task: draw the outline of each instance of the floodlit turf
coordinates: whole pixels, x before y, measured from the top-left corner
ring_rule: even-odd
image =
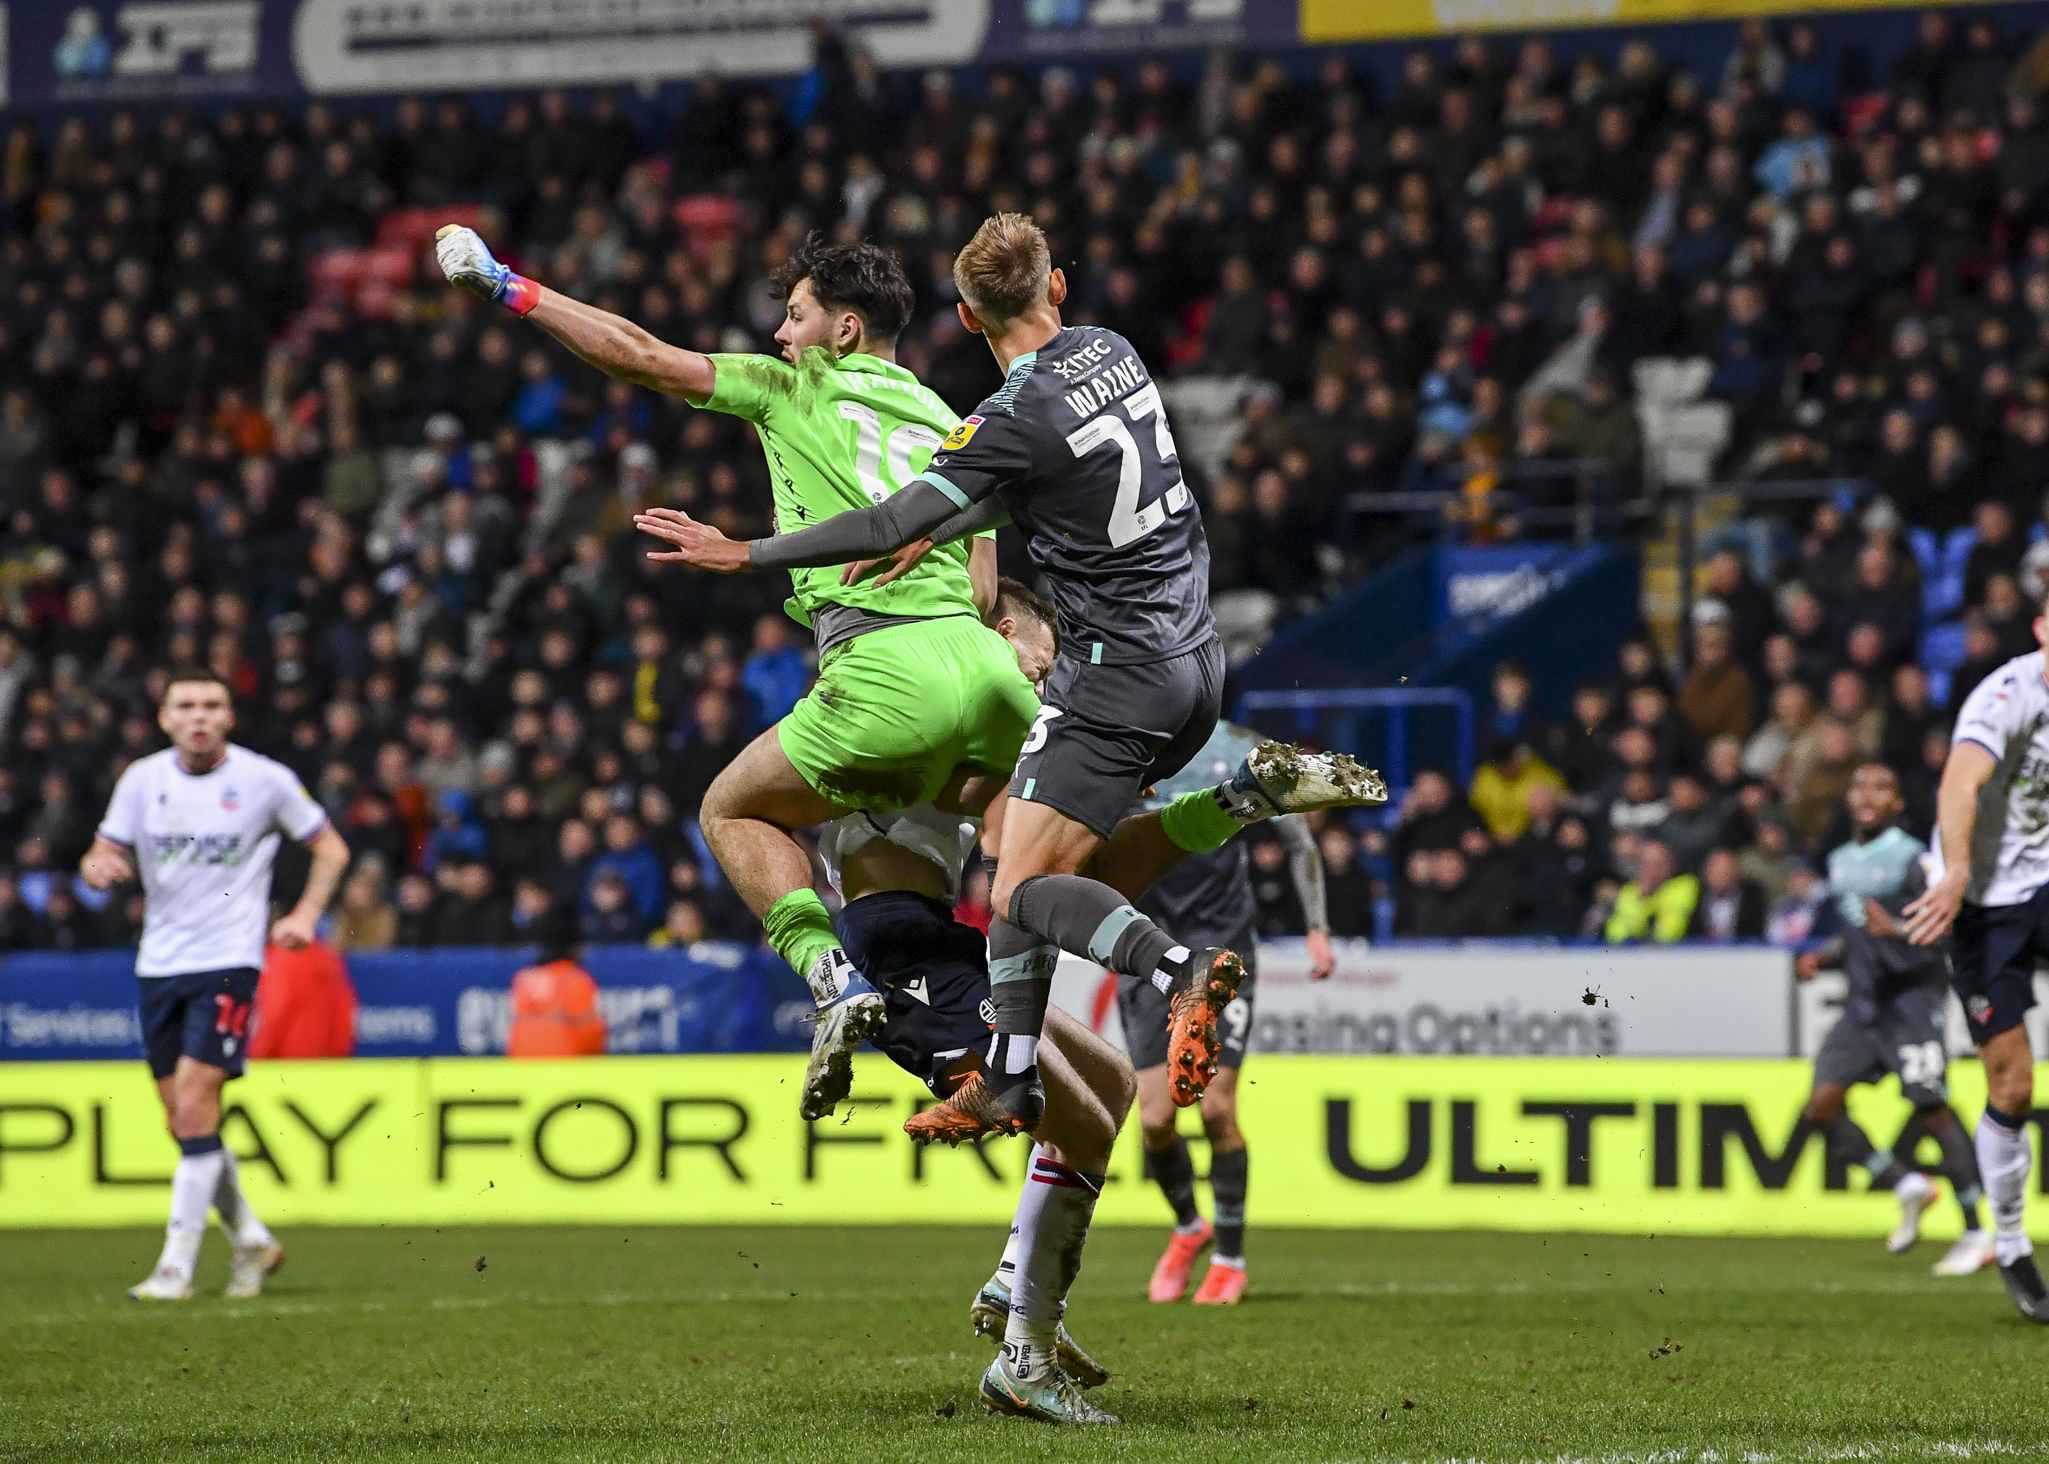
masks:
[[[0,1459],[298,1458],[956,1460],[1095,1458],[1139,1460],[1945,1458],[2049,1454],[2049,1332],[2021,1322],[1993,1274],[1947,1283],[1929,1278],[1933,1243],[1901,1262],[1869,1243],[1255,1231],[1252,1296],[1236,1310],[1150,1307],[1141,1294],[1160,1237],[1126,1229],[1097,1235],[1071,1312],[1075,1330],[1118,1374],[1097,1396],[1127,1423],[1087,1436],[983,1416],[973,1387],[992,1350],[966,1332],[967,1303],[1001,1238],[978,1230],[301,1230],[285,1235],[291,1259],[260,1303],[224,1302],[225,1251],[216,1231],[200,1269],[207,1297],[183,1306],[129,1304],[120,1294],[155,1259],[155,1234],[0,1232]]]

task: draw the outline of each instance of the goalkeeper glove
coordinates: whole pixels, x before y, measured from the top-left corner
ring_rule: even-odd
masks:
[[[527,315],[540,301],[540,286],[496,260],[476,231],[461,225],[445,225],[436,232],[436,258],[446,277],[454,285],[501,304],[517,315]]]

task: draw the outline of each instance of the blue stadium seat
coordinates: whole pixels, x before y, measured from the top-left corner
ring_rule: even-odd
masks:
[[[1961,574],[1977,541],[1975,527],[1965,526],[1951,531],[1944,537],[1942,549],[1941,567],[1944,572]]]
[[[1961,572],[1942,572],[1933,574],[1924,574],[1923,588],[1924,604],[1924,621],[1932,625],[1950,618],[1963,609],[1964,593],[1964,578]]]
[[[1938,541],[1934,531],[1921,528],[1909,528],[1908,533],[1908,544],[1920,568],[1924,582],[1932,581],[1938,576]]]
[[[1953,671],[1946,669],[1926,671],[1926,676],[1932,705],[1938,708],[1947,707],[1953,676]]]
[[[1947,672],[1961,665],[1965,658],[1965,634],[1963,625],[1959,622],[1931,627],[1922,637],[1919,652],[1919,663],[1932,675],[1938,670]]]

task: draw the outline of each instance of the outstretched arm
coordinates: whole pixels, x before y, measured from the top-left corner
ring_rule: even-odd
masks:
[[[1001,498],[992,496],[947,519],[929,537],[915,541],[885,559],[863,559],[849,563],[840,575],[842,585],[854,585],[882,565],[887,565],[873,583],[877,587],[887,585],[908,573],[938,546],[1012,523],[1008,509]],[[993,600],[995,570],[991,568],[990,592]],[[976,539],[977,551],[988,540]],[[971,559],[970,574],[976,573]],[[994,564],[992,547],[989,563]],[[978,588],[978,604],[982,594]]]
[[[630,321],[543,287],[538,287],[539,299],[528,317],[583,360],[616,379],[680,397],[700,406],[711,398],[715,385],[715,365],[708,356],[663,342]]]
[[[665,508],[645,510],[635,516],[635,527],[676,547],[672,550],[649,553],[656,562],[682,562],[716,573],[831,566],[888,555],[927,536],[957,510],[955,502],[927,481],[918,480],[870,508],[840,513],[812,527],[753,541],[736,541],[679,511]]]
[[[715,366],[708,356],[665,343],[626,319],[575,300],[518,275],[496,260],[474,230],[449,224],[437,233],[436,258],[450,282],[527,317],[581,358],[614,378],[702,404],[715,390]]]

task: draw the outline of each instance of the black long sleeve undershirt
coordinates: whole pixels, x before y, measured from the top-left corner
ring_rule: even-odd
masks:
[[[958,514],[957,504],[929,482],[917,480],[875,506],[839,514],[809,528],[750,541],[750,564],[757,569],[783,569],[825,567],[893,554],[897,549],[933,534]]]

